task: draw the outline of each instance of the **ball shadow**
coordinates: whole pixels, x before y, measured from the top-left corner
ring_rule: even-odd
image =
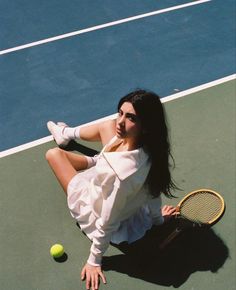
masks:
[[[55,258],[53,258],[55,262],[56,261],[58,263],[62,263],[66,261],[67,261],[68,257],[68,256],[65,252],[61,257],[57,258],[53,257]]]

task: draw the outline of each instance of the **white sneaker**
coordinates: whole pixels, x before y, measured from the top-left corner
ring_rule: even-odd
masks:
[[[71,139],[65,136],[64,136],[63,132],[66,126],[67,127],[68,127],[65,123],[59,122],[56,125],[54,122],[50,121],[47,122],[47,127],[50,132],[52,135],[56,143],[60,146],[66,146],[69,142],[70,140]]]

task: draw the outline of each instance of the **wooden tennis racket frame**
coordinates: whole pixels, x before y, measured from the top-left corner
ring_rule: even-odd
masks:
[[[225,211],[225,202],[223,198],[220,194],[215,191],[210,189],[203,188],[193,191],[192,191],[183,198],[178,204],[176,208],[176,212],[175,217],[176,218],[181,215],[180,212],[181,206],[184,202],[186,200],[191,196],[197,193],[202,192],[209,192],[213,194],[219,198],[222,204],[221,209],[217,216],[213,219],[203,224],[198,224],[191,221],[189,221],[189,224],[192,224],[193,227],[197,225],[198,226],[211,226],[215,224],[223,215]],[[168,237],[160,244],[159,248],[163,250],[177,235],[179,235],[182,230],[181,227],[177,227],[172,233],[170,233]],[[184,216],[183,219],[185,219]]]

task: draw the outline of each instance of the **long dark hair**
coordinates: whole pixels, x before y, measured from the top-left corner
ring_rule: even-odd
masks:
[[[165,113],[163,106],[158,95],[152,92],[141,90],[136,90],[121,98],[118,104],[118,111],[124,102],[128,102],[132,104],[139,120],[140,120],[142,130],[141,137],[141,145],[149,156],[151,160],[151,167],[146,182],[153,197],[157,197],[162,193],[169,197],[173,197],[172,190],[177,188],[171,177],[170,168],[170,159],[175,163],[170,151],[170,145],[168,135],[168,131]]]

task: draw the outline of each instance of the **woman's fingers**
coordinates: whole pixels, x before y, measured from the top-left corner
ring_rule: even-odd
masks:
[[[100,280],[100,276],[104,284],[106,284],[106,280],[105,276],[102,271],[100,266],[92,266],[88,264],[86,264],[83,268],[81,272],[81,278],[83,281],[86,277],[86,288],[87,290],[91,289],[94,290],[98,290],[99,288]]]
[[[108,283],[106,281],[105,274],[104,276],[103,272],[100,272],[99,274],[104,284]]]
[[[162,213],[167,214],[172,214],[176,212],[176,207],[169,205],[165,205],[164,207],[163,205],[162,212]]]
[[[176,207],[170,206],[168,209],[169,213],[172,214],[176,212]]]
[[[166,222],[170,220],[176,213],[176,207],[169,205],[164,205],[162,208],[162,215],[164,218],[164,222]]]
[[[91,281],[90,275],[87,274],[86,277],[86,289],[89,290],[90,289]]]
[[[86,271],[86,267],[84,266],[81,272],[81,280],[84,280],[85,279]]]
[[[99,288],[100,281],[99,279],[99,275],[98,273],[94,273],[96,274],[92,275],[91,280],[91,284],[92,290],[98,290]]]

